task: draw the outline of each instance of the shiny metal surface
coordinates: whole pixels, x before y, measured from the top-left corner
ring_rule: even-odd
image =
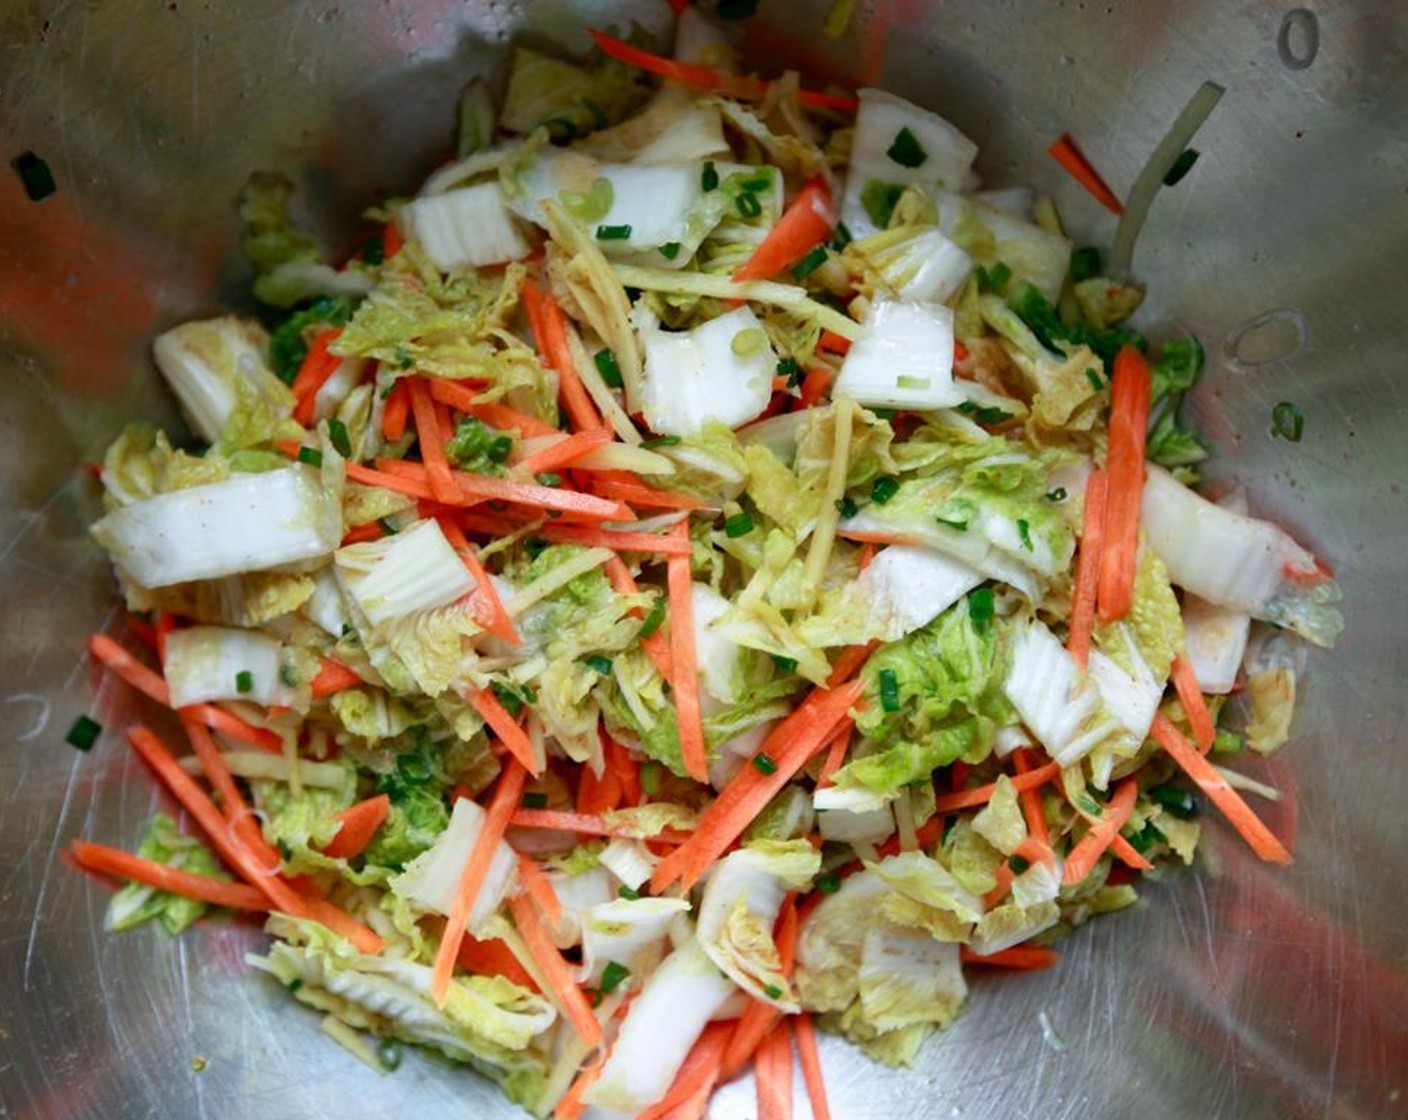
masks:
[[[1290,6],[1250,1],[1050,4],[872,2],[843,46],[796,32],[826,6],[766,1],[753,25],[753,54],[771,67],[809,57],[838,76],[868,74],[946,114],[981,143],[984,176],[1052,190],[1081,237],[1108,241],[1112,224],[1040,153],[1066,127],[1120,189],[1199,80],[1212,77],[1230,91],[1197,141],[1204,156],[1183,184],[1158,201],[1136,264],[1151,287],[1149,324],[1192,328],[1209,344],[1211,374],[1194,404],[1207,429],[1227,442],[1218,475],[1246,483],[1254,510],[1283,519],[1335,566],[1347,593],[1347,633],[1334,656],[1315,655],[1292,745],[1276,761],[1247,767],[1293,794],[1267,814],[1296,844],[1290,871],[1265,869],[1215,826],[1204,868],[1150,884],[1138,909],[1082,929],[1051,974],[976,977],[970,1006],[909,1073],[875,1068],[839,1042],[824,1047],[837,1117],[1379,1118],[1408,1115],[1408,776],[1401,749],[1408,648],[1402,637],[1408,513],[1400,487],[1408,462],[1403,367],[1408,348],[1408,33],[1400,0],[1329,2],[1285,22]],[[510,1116],[514,1112],[475,1076],[411,1058],[393,1077],[370,1073],[318,1032],[316,1018],[241,963],[260,937],[254,925],[206,923],[174,942],[150,929],[109,938],[100,929],[108,891],[65,866],[61,848],[78,835],[130,846],[157,800],[147,776],[110,730],[88,756],[63,745],[63,731],[85,709],[116,729],[132,714],[128,697],[95,681],[82,656],[83,636],[114,617],[104,560],[84,535],[96,492],[76,469],[133,417],[175,418],[147,360],[145,340],[160,326],[244,298],[230,200],[250,168],[273,166],[300,174],[333,240],[374,195],[409,187],[446,152],[456,91],[471,72],[491,72],[507,37],[524,28],[556,38],[614,5],[584,2],[135,3],[0,2],[0,131],[7,159],[32,148],[52,165],[59,193],[34,205],[0,167],[0,956],[0,1114],[19,1118],[256,1117]],[[1305,411],[1305,440],[1294,446],[1269,437],[1270,407],[1285,398]],[[740,1083],[716,1098],[715,1117],[753,1116],[752,1090]],[[1273,326],[1236,337],[1249,319],[1279,308]],[[666,5],[643,2],[623,6],[660,23]]]

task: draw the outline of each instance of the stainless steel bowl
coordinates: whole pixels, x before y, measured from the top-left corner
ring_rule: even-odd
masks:
[[[1051,190],[1081,239],[1109,240],[1111,221],[1041,154],[1051,138],[1070,128],[1117,187],[1124,187],[1197,82],[1212,77],[1230,91],[1197,141],[1204,155],[1188,179],[1159,199],[1136,262],[1151,289],[1150,323],[1192,329],[1207,342],[1212,364],[1194,411],[1223,447],[1216,474],[1245,483],[1255,510],[1285,522],[1334,565],[1346,590],[1348,631],[1333,656],[1314,655],[1291,747],[1254,771],[1289,793],[1268,815],[1295,838],[1296,866],[1270,870],[1214,825],[1203,868],[1148,884],[1139,908],[1080,930],[1049,974],[978,977],[969,1008],[908,1073],[882,1070],[835,1041],[823,1050],[837,1117],[1366,1117],[1408,1116],[1408,772],[1399,745],[1408,644],[1403,637],[1408,511],[1399,488],[1408,460],[1403,370],[1408,348],[1408,37],[1399,1],[1327,2],[1312,12],[1248,0],[1042,4],[862,0],[851,35],[835,44],[813,31],[826,5],[766,0],[750,26],[753,59],[768,70],[805,62],[837,77],[864,75],[937,108],[981,142],[984,177]],[[96,492],[80,470],[131,417],[176,421],[147,358],[146,339],[165,324],[246,299],[230,200],[249,169],[275,166],[299,176],[334,243],[368,199],[412,185],[445,154],[457,91],[470,74],[492,72],[508,38],[521,31],[580,45],[580,25],[626,12],[659,26],[664,3],[593,0],[199,4],[7,2],[0,6],[0,130],[7,160],[31,148],[50,163],[59,191],[31,204],[8,169],[0,169],[0,773],[0,1114],[24,1118],[506,1116],[514,1112],[475,1076],[413,1059],[385,1078],[358,1065],[318,1031],[316,1018],[241,963],[260,935],[253,925],[206,923],[173,942],[150,930],[106,937],[100,928],[108,891],[65,866],[62,848],[78,835],[130,846],[158,798],[148,777],[111,730],[89,755],[63,745],[64,729],[84,710],[116,729],[133,713],[129,698],[91,673],[82,640],[116,611],[105,560],[85,535]],[[1304,410],[1305,439],[1294,445],[1270,437],[1270,409],[1284,399]],[[713,1116],[752,1116],[751,1088],[740,1083],[718,1096]]]

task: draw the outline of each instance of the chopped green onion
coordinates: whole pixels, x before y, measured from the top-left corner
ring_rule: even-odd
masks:
[[[839,252],[852,242],[853,237],[849,229],[844,222],[838,222],[828,247]]]
[[[736,333],[731,341],[731,351],[735,356],[746,358],[758,353],[767,345],[767,336],[761,328],[747,328]]]
[[[56,192],[56,185],[52,172],[46,162],[32,151],[27,151],[12,160],[12,166],[19,176],[30,201],[37,202]]]
[[[975,629],[980,633],[985,633],[995,613],[995,596],[992,587],[980,587],[971,593],[968,600],[969,618]]]
[[[628,240],[632,234],[632,226],[627,224],[619,225],[601,225],[597,227],[595,236],[598,241],[609,241]]]
[[[815,884],[815,889],[819,892],[825,894],[834,894],[840,890],[841,884],[839,877],[831,873],[825,873],[818,877]]]
[[[1100,375],[1094,368],[1087,367],[1084,372],[1086,377],[1093,389],[1098,393],[1106,386]]]
[[[1195,816],[1198,810],[1196,799],[1191,791],[1172,785],[1163,785],[1150,790],[1148,796],[1172,815],[1180,819],[1189,819]]]
[[[742,181],[739,185],[743,191],[753,194],[757,194],[771,189],[773,184],[772,176],[764,175]]]
[[[761,204],[754,194],[744,191],[739,194],[735,201],[737,210],[744,218],[754,218],[759,216],[763,210]]]
[[[611,994],[630,974],[629,969],[614,961],[607,963],[603,970],[600,985],[600,991],[604,994]]]
[[[791,672],[795,671],[798,665],[797,659],[777,654],[772,654],[771,656],[774,663],[781,669],[786,672]]]
[[[599,654],[592,654],[583,659],[585,665],[604,676],[610,675],[612,671],[612,660]]]
[[[549,801],[547,792],[527,792],[522,795],[520,805],[525,808],[536,809],[545,809],[548,805]]]
[[[978,267],[975,272],[980,290],[989,292],[1000,293],[1005,289],[1011,278],[1011,268],[1003,262],[997,262],[989,268]]]
[[[919,390],[928,389],[932,383],[931,378],[908,375],[899,375],[896,379],[896,384],[901,388]]]
[[[338,419],[331,419],[328,423],[329,439],[333,446],[343,458],[351,458],[352,452],[349,435],[345,423]]]
[[[561,475],[555,472],[542,472],[537,475],[536,479],[539,484],[551,488],[561,487],[563,481]]]
[[[292,993],[296,992],[302,987],[303,983],[301,978],[296,977],[292,979],[285,985],[288,991]]]
[[[662,596],[658,596],[652,605],[643,622],[638,636],[644,639],[652,637],[659,629],[665,619],[667,610],[666,599]]]
[[[783,994],[783,989],[776,985],[770,984],[764,987],[764,993],[767,998],[775,1000],[779,999]]]
[[[290,665],[281,665],[279,669],[279,677],[281,682],[286,686],[290,688],[298,687],[299,681],[298,677]]]
[[[236,673],[235,679],[236,689],[239,694],[246,694],[252,691],[254,686],[254,681],[252,672],[246,670],[242,670]]]
[[[1240,753],[1243,748],[1243,741],[1242,736],[1233,731],[1225,729],[1219,729],[1216,733],[1212,747],[1212,752],[1220,754],[1233,754]]]
[[[1057,488],[1045,494],[1044,496],[1046,500],[1056,503],[1062,502],[1067,499],[1067,491],[1061,487]]]
[[[1190,147],[1183,150],[1163,177],[1162,182],[1164,186],[1174,186],[1189,172],[1199,157],[1199,151]]]
[[[938,523],[944,525],[953,530],[962,532],[967,530],[969,525],[969,519],[955,516],[947,517],[939,516],[935,518]]]
[[[1030,866],[1030,862],[1023,857],[1014,854],[1008,861],[1010,869],[1016,874],[1020,874],[1026,871]]]
[[[306,447],[300,447],[298,451],[297,460],[302,463],[320,468],[323,464],[323,456],[321,451],[317,449]]]
[[[614,352],[608,348],[603,348],[594,354],[594,363],[603,380],[610,388],[623,388],[624,384],[623,378]]]
[[[873,482],[870,496],[872,501],[880,505],[886,504],[893,498],[900,488],[899,482],[891,476],[881,476]]]
[[[505,435],[501,435],[493,440],[486,449],[486,456],[492,463],[501,464],[506,462],[512,452],[514,444],[512,437]]]
[[[397,525],[388,517],[378,518],[376,523],[387,536],[394,535],[399,531]]]
[[[674,261],[682,248],[680,242],[669,242],[659,247],[660,254],[668,260]]]
[[[491,689],[509,715],[516,718],[523,705],[523,699],[517,691],[499,681],[493,681],[491,685]]]
[[[535,559],[544,551],[549,547],[549,542],[542,538],[534,537],[529,537],[524,542],[524,548],[530,560]]]
[[[1141,855],[1145,855],[1158,844],[1166,842],[1166,837],[1151,821],[1147,821],[1137,833],[1123,833],[1133,848]]]
[[[843,518],[850,518],[855,516],[858,512],[859,508],[856,502],[849,496],[845,496],[836,502],[836,506]]]
[[[977,423],[987,426],[993,426],[1004,423],[1012,417],[1003,409],[992,406],[979,406],[970,401],[965,401],[956,406],[959,412],[970,417]]]
[[[713,161],[706,161],[703,166],[701,177],[701,188],[706,192],[715,190],[719,184],[719,176]]]
[[[1081,793],[1074,798],[1074,804],[1085,813],[1094,816],[1100,816],[1103,811],[1101,805],[1088,793]]]
[[[379,1044],[377,1050],[377,1059],[382,1068],[389,1072],[394,1072],[400,1067],[403,1057],[403,1043],[397,1038],[384,1038]]]
[[[874,224],[881,229],[887,228],[896,206],[903,192],[903,187],[896,184],[890,184],[877,180],[869,180],[861,192],[861,203],[867,215]]]
[[[1101,269],[1101,259],[1099,250],[1094,247],[1088,246],[1075,250],[1072,254],[1070,264],[1070,274],[1072,281],[1077,283],[1100,275]]]
[[[637,900],[641,898],[641,892],[628,886],[623,885],[617,891],[618,897],[627,900]]]
[[[1030,533],[1030,527],[1028,522],[1024,519],[1018,519],[1016,523],[1020,540],[1023,548],[1030,552],[1035,550],[1033,544]]]
[[[895,670],[890,668],[885,668],[880,670],[877,676],[882,709],[887,712],[898,712],[900,708],[898,679]]]
[[[375,266],[383,263],[385,258],[385,250],[383,238],[379,235],[375,234],[366,239],[361,250],[361,258],[364,263]]]
[[[1272,435],[1293,443],[1301,441],[1304,427],[1304,415],[1298,407],[1289,401],[1281,401],[1275,405],[1272,411]]]
[[[572,215],[584,223],[597,222],[608,214],[614,201],[614,189],[610,179],[598,176],[592,183],[587,192],[565,191],[560,193],[564,205]]]
[[[926,162],[928,154],[913,133],[908,127],[902,127],[887,151],[887,155],[896,163],[907,168],[917,168]]]
[[[641,447],[648,450],[679,445],[681,441],[680,436],[669,435],[650,438],[642,442]]]
[[[827,248],[822,245],[818,245],[808,252],[797,265],[792,268],[792,275],[799,281],[804,280],[824,264],[828,256]]]
[[[763,753],[754,755],[751,761],[754,767],[761,773],[765,775],[770,775],[776,772],[777,768],[776,762],[768,755]]]
[[[738,538],[751,532],[754,528],[753,518],[746,512],[741,512],[727,518],[725,522],[725,533],[728,538]]]
[[[101,725],[86,715],[80,715],[71,726],[64,739],[67,743],[82,751],[89,751],[101,733],[102,729]]]

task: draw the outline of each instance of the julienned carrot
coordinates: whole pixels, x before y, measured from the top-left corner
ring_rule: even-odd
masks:
[[[986,804],[991,798],[996,789],[996,783],[989,783],[982,786],[938,796],[935,801],[934,809],[935,813],[946,813],[975,807]],[[1011,778],[1011,784],[1020,793],[1025,790],[1037,788],[1046,783],[1055,780],[1062,770],[1058,763],[1052,762]]]
[[[702,1092],[707,1095],[721,1078],[720,1064],[725,1048],[734,1029],[732,1022],[724,1021],[707,1025],[684,1060],[665,1096],[639,1114],[638,1120],[666,1120],[674,1110],[684,1107]]]
[[[980,955],[965,947],[961,951],[961,960],[965,964],[1024,970],[1039,970],[1052,967],[1059,961],[1059,954],[1054,950],[1039,946],[1015,946],[989,955]]]
[[[418,377],[408,379],[411,410],[415,421],[421,458],[432,495],[439,501],[448,504],[455,504],[462,495],[447,457],[432,397],[424,380]]]
[[[701,501],[683,494],[657,490],[641,483],[632,483],[603,479],[597,479],[592,482],[595,492],[606,498],[612,498],[635,505],[651,508],[692,510],[702,510],[710,507]]]
[[[273,907],[295,917],[308,917],[307,906],[279,876],[268,874],[242,842],[208,796],[184,770],[157,736],[147,727],[136,725],[128,729],[128,741],[149,765],[205,833],[221,858],[268,898]]]
[[[404,238],[394,217],[383,226],[382,237],[382,250],[384,259],[389,260],[398,254],[404,245]]]
[[[1261,859],[1286,865],[1292,862],[1291,854],[1256,815],[1241,797],[1167,718],[1161,714],[1155,717],[1151,735],[1223,813]]]
[[[587,1107],[583,1099],[586,1092],[599,1078],[605,1064],[606,1056],[604,1052],[598,1051],[594,1058],[585,1063],[578,1072],[577,1076],[553,1109],[553,1120],[581,1120]]]
[[[333,328],[318,332],[309,348],[305,357],[291,386],[291,390],[296,400],[293,418],[300,424],[308,428],[313,422],[317,393],[341,365],[342,359],[328,350],[331,344],[341,333],[341,328]]]
[[[721,1060],[720,1079],[727,1081],[738,1075],[753,1059],[763,1041],[783,1019],[783,1013],[770,1003],[760,1000],[752,1000],[738,1020]],[[774,930],[774,939],[777,949],[781,973],[790,979],[794,970],[796,945],[799,921],[795,895],[789,895],[781,908]]]
[[[526,778],[525,768],[509,763],[500,776],[477,837],[463,866],[435,960],[430,990],[437,1007],[445,1005],[454,968],[469,918],[514,810],[518,805]]]
[[[843,356],[849,353],[852,344],[850,340],[829,330],[822,330],[816,347],[823,352]]]
[[[79,840],[73,842],[71,850],[76,862],[87,870],[135,881],[167,892],[213,905],[252,911],[268,911],[269,903],[264,894],[255,888],[185,871],[108,846]]]
[[[322,658],[319,671],[311,683],[311,692],[314,699],[324,698],[333,694],[365,683],[355,671],[345,664],[330,658]]]
[[[1108,433],[1106,505],[1098,590],[1098,616],[1105,625],[1125,617],[1132,607],[1145,468],[1145,450],[1151,394],[1151,375],[1144,357],[1135,347],[1126,345],[1117,353],[1111,383],[1111,412]]]
[[[457,488],[457,496],[446,505],[471,505],[482,501],[497,500],[581,514],[599,519],[628,521],[636,519],[633,511],[624,503],[561,487],[551,487],[453,470],[452,478]],[[375,474],[416,480],[428,486],[428,474],[422,465],[394,459],[377,459]],[[348,477],[360,482],[350,469],[353,464],[349,464]],[[428,496],[441,500],[432,492]]]
[[[554,471],[572,464],[583,457],[601,448],[612,441],[612,434],[603,428],[581,430],[527,456],[513,465],[531,475],[543,472]]]
[[[599,777],[589,764],[580,767],[575,804],[576,812],[588,816],[595,816],[620,807],[623,797],[623,791],[616,773],[605,764],[603,752],[602,772]]]
[[[491,633],[515,645],[521,644],[521,639],[490,576],[483,566],[473,545],[468,541],[459,525],[447,515],[436,519],[447,540],[459,555],[476,583],[478,593],[474,602],[479,622]]]
[[[1194,741],[1201,753],[1206,756],[1212,747],[1216,734],[1215,723],[1191,664],[1181,655],[1174,659],[1171,669],[1171,676],[1182,707],[1191,727]]]
[[[348,529],[343,535],[341,543],[343,547],[354,544],[383,539],[388,534],[380,521],[371,521]]]
[[[266,875],[279,872],[281,862],[278,852],[266,841],[255,817],[246,803],[208,729],[187,712],[181,712],[180,718],[188,739],[201,764],[205,777],[217,795],[221,812]]]
[[[357,920],[335,904],[320,895],[310,884],[296,893],[309,918],[324,925],[331,931],[349,941],[361,952],[371,955],[379,954],[384,947],[384,941],[370,928]]]
[[[1032,787],[1020,791],[1019,796],[1029,836],[1045,846],[1050,851],[1050,834],[1039,787]],[[1037,767],[1025,749],[1020,748],[1013,753],[1013,763],[1018,775],[1028,773]]]
[[[833,784],[834,775],[844,763],[846,754],[850,745],[850,729],[848,727],[833,737],[827,751],[827,755],[817,779],[817,788],[826,788]]]
[[[492,977],[501,976],[531,991],[538,990],[535,981],[506,944],[500,939],[479,940],[466,933],[460,947],[457,959],[457,968],[473,974]]]
[[[670,682],[673,678],[673,663],[669,646],[658,627],[653,633],[640,639],[641,644],[664,679]],[[625,563],[618,556],[614,556],[605,563],[604,568],[613,588],[618,594],[634,596],[640,594],[640,589]],[[644,617],[644,610],[636,608],[630,613],[637,617]]]
[[[600,731],[607,768],[615,777],[622,791],[622,800],[626,806],[636,806],[642,801],[643,797],[638,764],[628,749],[607,734],[603,725]]]
[[[1107,484],[1104,472],[1097,470],[1090,473],[1084,496],[1083,521],[1078,554],[1076,576],[1067,644],[1067,648],[1082,671],[1087,667],[1094,625],[1097,593],[1099,581],[1107,495]]]
[[[849,710],[860,698],[864,687],[859,680],[827,690],[815,689],[799,707],[774,728],[754,756],[754,763],[743,766],[702,814],[692,838],[658,864],[652,878],[652,889],[657,893],[678,880],[684,890],[690,890],[706,870],[716,862],[788,781],[806,764],[850,718]],[[756,765],[757,758],[764,756],[772,763],[771,767]]]
[[[231,713],[213,704],[204,703],[190,706],[180,710],[189,713],[208,727],[230,738],[272,753],[282,753],[283,746],[281,737],[267,729],[255,727]]]
[[[515,925],[535,964],[550,986],[551,991],[543,993],[556,1002],[566,1019],[589,1048],[595,1048],[602,1043],[601,1027],[581,990],[573,980],[570,967],[553,944],[535,906],[526,894],[516,894],[509,901]]]
[[[538,777],[542,768],[532,742],[519,724],[514,721],[491,689],[468,691],[466,698],[489,726],[508,751],[531,776]]]
[[[1128,820],[1134,807],[1139,791],[1137,779],[1131,776],[1120,782],[1097,823],[1094,823],[1066,857],[1062,882],[1068,886],[1081,882],[1093,871],[1099,859]]]
[[[670,646],[674,673],[672,679],[682,763],[689,776],[705,785],[708,781],[708,763],[703,730],[693,606],[693,587],[690,553],[669,555],[667,562],[667,585],[670,616]],[[690,545],[688,520],[675,524],[670,535],[682,545]]]
[[[760,1046],[754,1062],[758,1120],[792,1120],[793,1069],[789,1033],[785,1022],[779,1022]]]
[[[807,372],[800,389],[798,407],[807,408],[817,403],[831,385],[833,374],[831,370],[823,366],[817,366]]]
[[[603,53],[629,65],[693,87],[717,90],[736,97],[756,100],[766,96],[769,83],[761,79],[732,74],[696,64],[688,64],[647,52],[593,28],[590,33]],[[854,112],[858,106],[857,98],[803,90],[798,96],[801,103],[813,107],[833,109],[844,112]]]
[[[514,813],[511,823],[515,827],[579,833],[585,835],[612,837],[638,837],[639,832],[624,824],[608,824],[602,817],[562,811],[529,809],[519,809]],[[666,829],[657,835],[649,838],[669,842],[683,842],[690,834],[671,829]]]
[[[1083,187],[1104,206],[1117,216],[1123,214],[1125,207],[1081,151],[1069,133],[1065,132],[1048,147],[1048,153]]]
[[[382,436],[392,442],[398,441],[404,436],[410,409],[410,402],[407,379],[402,377],[395,382],[384,403],[382,419]]]
[[[390,813],[390,797],[386,794],[380,794],[355,803],[338,814],[339,829],[332,839],[323,849],[323,853],[332,858],[350,859],[360,854],[365,849]]]
[[[812,250],[829,238],[837,220],[829,188],[824,179],[815,176],[807,182],[773,228],[749,258],[734,274],[734,281],[761,280],[770,279],[798,262]]]
[[[437,378],[431,380],[429,387],[432,397],[462,413],[474,416],[493,427],[503,430],[516,429],[525,437],[561,434],[559,430],[539,419],[517,411],[498,402],[482,402],[478,400],[475,391],[462,383]]]
[[[1138,871],[1152,870],[1153,864],[1136,850],[1120,833],[1116,832],[1110,843],[1110,852],[1129,868]],[[1089,812],[1077,802],[1070,802],[1072,808],[1092,826],[1099,822],[1100,817]],[[1064,787],[1057,783],[1058,788],[1064,793]]]
[[[562,911],[561,904],[551,882],[534,860],[519,853],[518,860],[519,873],[525,888],[530,896],[546,918],[555,926],[560,923]]]
[[[893,532],[863,530],[838,526],[836,531],[837,536],[850,540],[868,544],[899,545],[907,546],[922,545],[923,541],[918,535]]]
[[[582,383],[568,341],[566,316],[551,294],[530,281],[523,288],[525,304],[529,309],[530,323],[534,318],[533,307],[538,304],[537,323],[534,328],[539,350],[558,375],[560,397],[564,411],[578,432],[602,428],[601,417]]]
[[[538,535],[549,542],[578,544],[587,547],[604,547],[619,551],[649,552],[664,555],[692,556],[693,547],[691,542],[666,534],[598,529],[587,526],[548,525]]]
[[[851,679],[860,669],[879,645],[879,640],[873,640],[868,643],[846,647],[838,657],[828,677],[827,687],[832,688]]]
[[[810,1014],[805,1012],[791,1019],[795,1047],[809,1098],[813,1120],[830,1120],[829,1102],[827,1098],[816,1037],[815,1025]]]

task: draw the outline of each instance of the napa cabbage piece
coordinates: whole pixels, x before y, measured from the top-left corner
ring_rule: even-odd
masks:
[[[506,206],[498,182],[486,182],[417,199],[403,206],[398,213],[398,220],[409,235],[422,246],[430,260],[443,271],[501,264],[527,256],[533,247]]]
[[[392,892],[413,902],[423,910],[443,915],[451,913],[459,880],[484,827],[485,811],[470,798],[460,798],[455,803],[448,826],[430,849],[410,862],[401,873],[389,880]],[[483,885],[467,918],[466,927],[471,934],[484,929],[485,924],[498,908],[516,881],[515,853],[501,839],[496,846]]]
[[[1032,423],[1039,428],[1088,431],[1097,425],[1103,395],[1102,360],[1088,345],[1071,343],[1064,340],[1047,343],[1034,332],[1017,312],[996,295],[981,295],[976,302],[976,309],[983,322],[996,331],[1011,362],[1021,375],[1030,394]],[[1034,293],[1031,298],[1041,300],[1045,297],[1027,284],[1018,291]]]
[[[876,748],[875,752],[847,764],[836,775],[837,786],[859,785],[880,792],[894,792],[904,785],[928,777],[935,768],[960,760],[978,763],[990,752],[995,728],[1009,722],[1011,710],[1002,692],[1004,666],[998,625],[991,620],[979,627],[966,600],[948,609],[938,619],[906,638],[875,651],[862,670],[866,707],[857,718],[857,728]]]
[[[700,905],[697,933],[700,947],[727,977],[756,999],[766,1001],[791,1014],[799,1010],[789,981],[783,971],[772,932],[786,892],[804,889],[820,869],[820,853],[804,839],[781,841],[757,840],[724,857],[711,871]]]
[[[167,636],[163,667],[170,691],[172,706],[177,708],[213,700],[247,700],[264,705],[291,703],[291,691],[281,678],[282,647],[278,639],[259,631],[210,626],[194,626],[175,631]]]
[[[1011,287],[1018,288],[1028,283],[1048,301],[1059,299],[1069,267],[1072,245],[1064,236],[979,200],[945,191],[935,192],[939,228],[974,257],[979,264],[991,267],[1001,264],[1009,270]]]
[[[262,828],[266,841],[279,849],[289,874],[302,874],[337,866],[336,862],[322,855],[321,849],[334,838],[341,826],[337,815],[351,805],[355,798],[357,777],[355,767],[348,758],[316,764],[330,769],[322,784],[293,787],[287,774],[250,780],[253,804],[263,816]],[[342,771],[341,784],[334,783],[336,770]]]
[[[555,945],[561,950],[585,944],[592,913],[598,907],[610,903],[616,896],[612,875],[599,861],[600,845],[580,846],[556,866],[545,871],[560,905],[560,915],[551,923],[550,930]]]
[[[865,935],[878,914],[877,907],[892,888],[873,872],[866,870],[845,877],[838,891],[825,897],[800,926],[796,952],[795,984],[803,1007],[818,1012],[843,1011],[859,998],[859,971]]]
[[[962,973],[959,944],[935,939],[926,932],[892,926],[883,922],[874,925],[865,933],[858,976],[861,1015],[869,1028],[884,1033],[922,1025],[942,1028],[951,1024],[967,996],[967,987]]]
[[[521,45],[512,52],[508,83],[499,117],[499,125],[508,132],[526,134],[546,126],[557,140],[568,140],[624,119],[646,99],[650,90],[642,83],[640,72],[608,57],[600,57],[588,64],[576,64]]]
[[[337,1017],[351,1026],[435,1049],[454,1060],[465,1062],[500,1083],[515,1101],[531,1108],[540,1097],[548,1066],[546,1058],[534,1048],[534,1040],[553,1025],[558,1015],[550,1001],[501,977],[461,974],[451,979],[444,1007],[437,1007],[431,995],[432,967],[414,961],[359,953],[349,943],[317,925],[274,914],[265,926],[276,938],[267,955],[247,954],[247,963],[274,976],[302,1002]]]
[[[338,547],[342,534],[339,484],[330,488],[311,467],[292,466],[256,474],[235,474],[225,479],[150,497],[111,511],[90,529],[95,539],[107,550],[121,573],[147,589],[326,559]],[[324,471],[332,467],[325,454]]]
[[[954,324],[953,312],[944,306],[885,300],[874,302],[865,321],[867,336],[850,347],[835,383],[835,394],[848,396],[869,407],[900,408],[924,411],[957,405],[967,398],[953,380]]]
[[[678,946],[649,977],[627,1012],[614,1045],[596,1082],[582,1095],[586,1103],[630,1116],[664,1097],[691,1048],[709,1021],[738,990],[718,969],[692,937]]]
[[[1247,702],[1250,712],[1245,734],[1246,746],[1262,755],[1272,754],[1287,742],[1294,713],[1296,696],[1296,675],[1293,669],[1283,666],[1274,666],[1250,675],[1247,682]]]
[[[965,941],[976,922],[980,920],[984,909],[982,897],[965,886],[952,872],[937,860],[920,851],[901,853],[880,861],[866,864],[866,869],[891,888],[892,892],[879,900],[879,912],[887,922],[895,926],[924,931],[934,939],[957,942]]]
[[[203,916],[209,907],[203,902],[161,890],[133,880],[118,890],[110,900],[104,920],[105,929],[116,932],[127,930],[154,919],[158,920],[167,934],[174,936]],[[154,816],[135,851],[138,856],[185,872],[223,881],[230,880],[211,851],[200,840],[182,834],[170,817],[159,813]]]
[[[576,974],[579,983],[593,987],[599,984],[606,966],[613,963],[629,971],[628,983],[635,987],[657,967],[665,955],[669,928],[678,915],[686,913],[691,909],[687,900],[664,898],[618,899],[593,905],[587,912],[582,925],[582,963]]]

